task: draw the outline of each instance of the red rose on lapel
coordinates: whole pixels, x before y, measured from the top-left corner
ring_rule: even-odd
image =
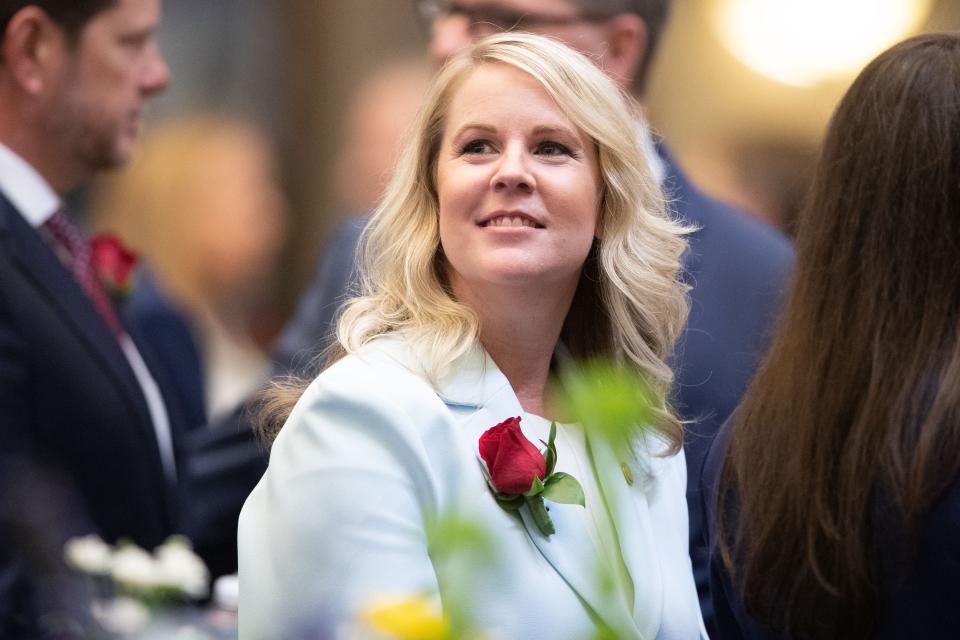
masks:
[[[93,238],[90,245],[91,253],[91,260],[94,268],[108,292],[114,295],[126,295],[131,288],[133,271],[137,261],[137,255],[125,247],[117,236],[110,234],[100,234]]]
[[[546,461],[538,449],[522,434],[519,417],[512,417],[487,430],[479,439],[479,452],[488,469],[492,484],[498,492],[505,494],[523,494],[530,491],[536,477],[542,480],[546,477]]]

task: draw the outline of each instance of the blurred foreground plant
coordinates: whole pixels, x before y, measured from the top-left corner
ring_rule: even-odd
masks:
[[[620,469],[627,484],[633,486],[637,444],[649,426],[656,423],[667,410],[664,400],[658,396],[641,374],[633,368],[608,360],[597,359],[574,363],[568,358],[559,378],[553,381],[548,391],[548,400],[552,409],[565,420],[581,425],[588,442],[599,439],[605,441],[619,462]],[[601,562],[595,568],[595,580],[601,591],[609,599],[616,598],[619,580],[613,565]],[[618,630],[597,619],[597,627],[590,640],[614,640],[631,636],[629,630]],[[614,510],[622,507],[605,502],[603,508]]]
[[[428,547],[434,564],[438,569],[438,578],[444,611],[449,624],[449,639],[477,639],[481,637],[477,630],[482,628],[482,621],[475,620],[472,609],[472,601],[475,585],[497,567],[498,558],[492,536],[481,523],[453,514],[444,514],[429,522],[427,528]]]
[[[363,613],[364,621],[372,630],[398,640],[446,640],[453,638],[449,621],[438,610],[435,602],[425,597],[416,596],[403,600],[378,602],[371,605]]]
[[[412,594],[404,598],[373,600],[361,614],[361,632],[358,637],[369,638],[373,636],[393,640],[480,640],[483,636],[477,632],[478,626],[472,612],[473,586],[496,564],[496,555],[491,537],[485,528],[477,522],[447,514],[428,521],[426,534],[431,558],[436,569],[440,592],[438,598],[431,594]]]
[[[554,381],[548,392],[551,407],[567,421],[579,423],[589,435],[602,437],[618,450],[625,445],[629,446],[640,434],[645,427],[656,421],[658,412],[665,409],[643,376],[632,368],[606,360],[589,360],[564,368],[559,379]]]

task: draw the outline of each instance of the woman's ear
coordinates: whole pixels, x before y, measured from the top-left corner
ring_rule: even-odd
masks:
[[[67,46],[65,33],[43,10],[36,6],[32,5],[19,10],[10,20],[2,40],[2,63],[8,70],[10,77],[24,92],[32,96],[39,96],[46,92],[63,67]]]
[[[610,75],[622,86],[629,88],[642,64],[646,49],[647,37],[647,27],[643,20],[635,14],[629,13],[623,13],[612,18],[606,23],[608,48],[603,59],[603,68]]]

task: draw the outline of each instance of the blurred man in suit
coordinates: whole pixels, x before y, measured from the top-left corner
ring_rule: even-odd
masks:
[[[85,597],[60,561],[64,541],[71,536],[95,532],[111,543],[122,536],[150,549],[178,529],[178,468],[174,445],[179,426],[176,408],[164,402],[161,387],[112,305],[91,262],[89,244],[64,212],[63,197],[101,171],[123,165],[131,154],[147,99],[165,88],[169,72],[152,36],[160,16],[160,0],[0,0],[0,493],[0,638],[80,637],[89,632]]]
[[[706,624],[710,627],[713,615],[709,600],[702,517],[698,492],[700,470],[710,439],[738,402],[764,349],[792,266],[792,248],[781,234],[747,215],[701,193],[684,175],[663,143],[654,138],[645,124],[638,121],[637,136],[648,151],[648,158],[679,218],[699,229],[689,236],[690,246],[685,259],[686,274],[692,287],[689,324],[675,355],[676,387],[673,401],[681,416],[691,421],[685,443],[690,514],[691,554]],[[587,54],[623,87],[630,89],[642,103],[649,73],[670,9],[670,0],[421,0],[415,3],[431,35],[429,53],[438,65],[472,41],[498,31],[516,29],[552,36]],[[336,309],[356,284],[351,272],[353,253],[362,224],[352,219],[334,236],[336,243],[321,262],[316,278],[279,345],[278,359],[284,363],[305,363],[331,341]]]

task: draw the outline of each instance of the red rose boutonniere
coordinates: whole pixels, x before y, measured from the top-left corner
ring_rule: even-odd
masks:
[[[548,442],[542,442],[547,448],[542,452],[524,436],[521,430],[519,417],[512,417],[485,431],[479,439],[479,451],[487,469],[487,479],[499,504],[505,509],[516,510],[526,503],[540,531],[547,537],[556,532],[544,503],[544,499],[559,503],[586,505],[581,484],[572,476],[562,472],[554,472],[557,456],[555,444],[556,424],[552,423]]]
[[[92,238],[90,246],[92,264],[106,291],[112,298],[121,300],[128,296],[132,289],[133,273],[138,257],[135,253],[125,247],[117,236],[110,234],[101,234]]]

